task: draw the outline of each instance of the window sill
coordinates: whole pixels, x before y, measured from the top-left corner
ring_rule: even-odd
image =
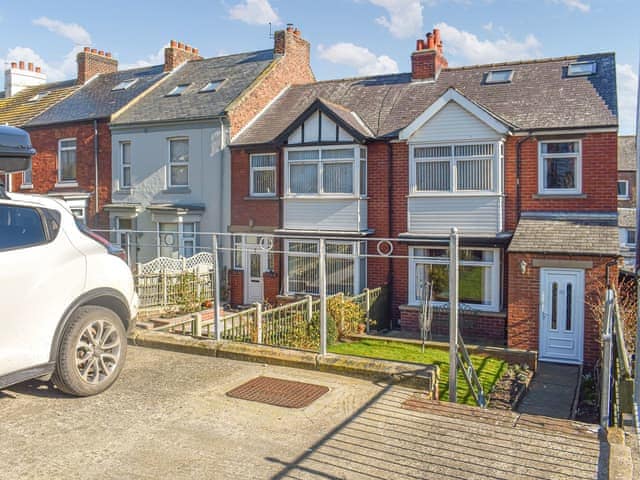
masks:
[[[430,193],[424,192],[426,193],[412,193],[406,196],[406,198],[450,198],[489,197],[498,197],[505,196],[501,193],[493,192],[454,192]]]
[[[315,201],[322,200],[365,200],[369,197],[364,197],[349,195],[313,195],[295,196],[287,195],[282,197],[282,199],[287,200],[311,200]]]
[[[77,181],[72,181],[68,182],[57,182],[54,186],[54,188],[69,188],[78,187],[79,185]]]
[[[618,196],[617,199],[619,201],[626,201],[630,200],[630,197],[628,196]]]
[[[505,311],[488,310],[464,308],[459,310],[459,315],[482,316],[500,318],[507,318],[507,312]],[[420,311],[421,309],[420,305],[410,304],[403,304],[405,305],[400,305],[399,309],[402,311]],[[449,310],[435,305],[434,304],[434,308],[438,308],[439,311],[447,311]]]
[[[581,193],[539,193],[537,194],[533,194],[532,197],[534,199],[586,199],[588,195]]]
[[[163,194],[187,194],[191,193],[191,189],[188,187],[169,187],[162,191]]]
[[[280,199],[276,196],[246,196],[242,199],[247,200],[255,200],[262,201],[260,200],[272,201],[276,201]]]
[[[21,190],[32,190],[34,188],[32,184],[22,184],[20,187]]]

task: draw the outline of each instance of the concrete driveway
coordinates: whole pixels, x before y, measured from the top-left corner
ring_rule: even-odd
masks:
[[[31,382],[0,392],[0,477],[4,479],[218,479],[312,478],[317,479],[396,479],[552,478],[593,479],[606,474],[598,465],[604,451],[596,435],[584,425],[459,406],[422,401],[414,391],[329,374],[131,347],[126,368],[114,387],[100,396],[78,399],[64,396],[42,382]],[[328,386],[330,391],[308,407],[295,410],[229,398],[224,393],[261,374]]]

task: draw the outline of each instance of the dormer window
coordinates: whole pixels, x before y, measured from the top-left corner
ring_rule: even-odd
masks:
[[[584,61],[582,62],[577,62],[569,64],[567,71],[567,76],[573,77],[574,76],[585,76],[595,74],[597,70],[596,61]]]
[[[38,101],[42,99],[51,93],[50,91],[42,91],[32,97],[27,101],[32,102]]]
[[[178,85],[171,90],[166,96],[179,96],[183,94],[186,89],[191,85],[189,84],[180,84],[182,85]]]
[[[207,83],[200,91],[200,93],[214,92],[217,91],[220,86],[224,81],[225,80],[217,80]]]
[[[514,72],[510,69],[506,69],[504,70],[497,70],[488,72],[486,76],[485,83],[489,84],[506,83],[510,83],[512,80]]]
[[[128,79],[121,82],[114,87],[113,86],[112,91],[116,91],[125,90],[129,88],[138,81],[136,80],[138,79]]]

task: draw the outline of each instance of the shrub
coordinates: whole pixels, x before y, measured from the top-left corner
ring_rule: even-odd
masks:
[[[358,332],[358,324],[365,322],[365,313],[361,307],[356,303],[347,299],[346,300],[342,294],[328,299],[327,308],[328,315],[334,319],[333,323],[336,325],[339,338],[341,338]]]
[[[319,312],[315,312],[312,317],[311,322],[307,325],[308,339],[315,348],[319,348],[320,342],[320,316]],[[333,316],[327,308],[327,346],[333,345],[338,339],[338,330]]]

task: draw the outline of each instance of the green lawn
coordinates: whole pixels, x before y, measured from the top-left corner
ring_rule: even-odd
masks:
[[[417,344],[411,344],[394,341],[372,340],[362,340],[357,342],[345,343],[338,343],[330,347],[329,351],[333,353],[368,357],[391,360],[427,364],[434,364],[440,366],[440,374],[439,391],[441,400],[449,400],[448,383],[449,359],[447,351],[426,347],[424,353],[421,352],[421,346]],[[508,364],[503,360],[477,355],[471,355],[471,359],[480,380],[487,394],[506,371]],[[475,405],[475,401],[461,372],[458,372],[458,402]]]

